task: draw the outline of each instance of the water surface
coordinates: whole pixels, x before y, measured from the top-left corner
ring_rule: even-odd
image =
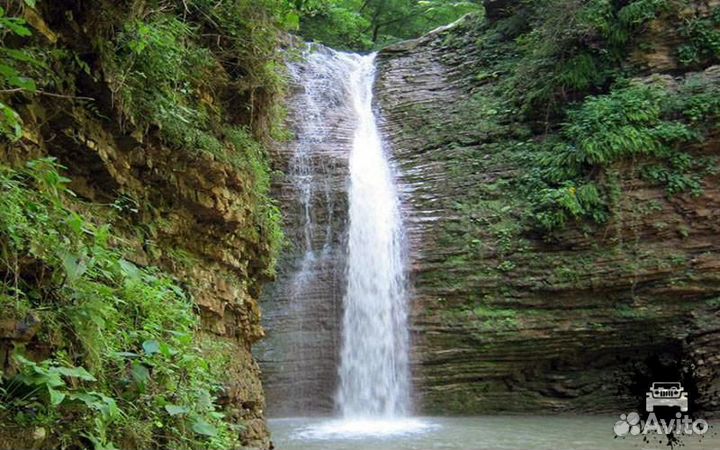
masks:
[[[461,418],[417,418],[388,421],[368,422],[355,425],[338,419],[271,419],[269,423],[275,448],[281,450],[430,450],[438,449],[462,450],[668,450],[667,442],[654,435],[647,444],[639,437],[614,438],[613,427],[618,417],[607,416],[551,417],[529,416],[484,416]],[[720,437],[717,432],[717,426],[711,422],[711,430],[702,437],[694,436],[683,437],[681,450],[720,450]]]

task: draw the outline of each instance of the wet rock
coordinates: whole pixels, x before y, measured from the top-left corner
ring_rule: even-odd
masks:
[[[413,288],[413,374],[418,409],[425,413],[548,412],[554,411],[619,412],[635,406],[635,400],[627,390],[636,367],[662,354],[686,368],[697,366],[693,376],[699,386],[697,404],[707,412],[716,410],[720,362],[711,356],[720,353],[720,325],[715,298],[720,294],[720,193],[717,175],[707,177],[700,197],[687,195],[667,196],[663,187],[654,186],[639,178],[631,163],[618,165],[623,199],[617,215],[609,225],[593,231],[575,225],[549,240],[532,232],[516,237],[522,244],[512,250],[512,261],[503,267],[503,252],[491,209],[473,211],[468,220],[484,225],[472,241],[463,234],[460,206],[494,201],[500,209],[506,192],[479,189],[484,185],[519,175],[523,169],[491,154],[493,140],[518,131],[516,126],[498,130],[467,126],[468,120],[482,122],[482,115],[466,119],[463,102],[494,78],[478,78],[484,67],[477,48],[478,27],[465,25],[380,52],[376,99],[385,120],[383,129],[399,172],[405,219],[411,244],[411,277]],[[468,161],[483,160],[482,170],[460,169],[452,163],[460,155],[473,155]],[[717,137],[711,137],[692,151],[700,155],[717,154]],[[468,258],[468,245],[478,245],[484,257]],[[486,2],[490,15],[500,14],[502,2]],[[717,69],[709,67],[703,76],[712,77]],[[663,72],[661,64],[647,65]]]
[[[256,346],[255,353],[262,369],[269,416],[307,416],[332,413],[334,406],[334,395],[336,391],[342,301],[345,289],[345,260],[346,256],[348,160],[354,128],[353,113],[337,74],[321,64],[303,63],[293,67],[293,96],[289,102],[291,126],[297,139],[278,149],[275,159],[285,175],[274,186],[275,197],[279,199],[284,213],[284,228],[290,244],[280,261],[277,280],[268,287],[262,297],[263,323],[268,336]]]

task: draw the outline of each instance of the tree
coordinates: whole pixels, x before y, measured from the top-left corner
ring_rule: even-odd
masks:
[[[426,0],[292,0],[301,16],[301,33],[305,38],[318,41],[327,45],[343,49],[364,50],[381,47],[396,41],[417,37],[437,27],[454,21],[466,13],[482,9],[478,1]]]

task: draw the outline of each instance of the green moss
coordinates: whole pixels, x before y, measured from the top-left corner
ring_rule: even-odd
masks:
[[[467,331],[472,334],[481,333],[477,335],[485,339],[489,337],[481,334],[484,332],[491,331],[497,332],[517,330],[520,324],[518,310],[504,308],[492,307],[485,304],[478,305],[464,305],[460,307],[444,307],[442,313],[444,320],[451,324],[463,323],[468,328]]]
[[[715,309],[720,309],[720,297],[716,297],[706,300],[706,304],[712,308]]]

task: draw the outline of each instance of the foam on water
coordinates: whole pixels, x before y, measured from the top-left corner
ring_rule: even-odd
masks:
[[[330,420],[300,428],[292,434],[291,439],[320,440],[349,439],[380,438],[398,437],[427,432],[437,428],[437,425],[425,419],[415,418],[400,418],[396,419],[381,419],[377,420],[367,419],[358,419],[354,420],[342,419]]]

